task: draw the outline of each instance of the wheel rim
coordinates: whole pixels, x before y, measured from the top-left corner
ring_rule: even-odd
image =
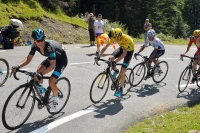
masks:
[[[153,70],[153,78],[154,82],[158,83],[162,81],[163,81],[166,76],[168,72],[168,63],[164,61],[163,61],[159,63],[158,64]]]
[[[187,87],[190,80],[191,74],[191,73],[190,69],[186,68],[182,73],[179,80],[178,86],[179,92],[183,92]]]
[[[136,65],[133,69],[133,71],[134,77],[133,86],[135,86],[139,85],[142,81],[145,75],[146,69],[144,65],[145,64],[140,64]]]

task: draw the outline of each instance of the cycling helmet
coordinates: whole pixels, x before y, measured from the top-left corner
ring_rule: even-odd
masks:
[[[194,36],[200,36],[200,30],[195,30],[193,33]]]
[[[112,33],[112,37],[115,39],[120,39],[122,37],[122,33],[123,34],[121,29],[120,28],[116,28],[114,29],[113,29]]]
[[[33,30],[32,34],[32,38],[35,40],[41,40],[45,38],[46,36],[45,32],[42,30],[38,28],[34,30]]]
[[[149,38],[153,38],[156,34],[155,30],[151,29],[147,32],[147,37]]]
[[[23,26],[22,22],[20,20],[16,19],[10,19],[10,21],[9,25],[13,27],[14,28],[19,28],[21,30],[25,29],[23,27]]]

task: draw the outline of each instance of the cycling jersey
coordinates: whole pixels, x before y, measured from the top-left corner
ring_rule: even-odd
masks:
[[[149,44],[153,46],[155,48],[161,50],[165,50],[165,47],[163,43],[159,38],[155,37],[154,38],[151,42],[148,38],[147,36],[146,44],[145,42],[144,46],[148,46],[146,45]]]
[[[68,61],[67,56],[64,49],[62,47],[59,43],[53,40],[49,40],[47,41],[47,40],[45,41],[44,54],[42,54],[40,50],[35,43],[32,45],[31,50],[29,54],[32,55],[34,55],[36,51],[37,51],[44,56],[48,57],[48,58],[44,60],[41,64],[47,68],[50,64],[49,60],[56,60],[56,67],[53,72],[52,75],[52,76],[56,78],[56,79],[60,77],[61,74],[67,65]]]
[[[195,56],[200,53],[200,42],[197,43],[195,40],[195,38],[196,37],[192,36],[191,35],[190,40],[188,44],[188,46],[191,46],[193,42],[196,46],[197,48],[197,50],[195,53]],[[198,37],[199,41],[200,41],[200,39]]]
[[[129,36],[125,34],[122,34],[122,36],[121,40],[117,41],[118,45],[123,48],[128,48],[127,52],[128,51],[133,51],[134,49],[134,44],[133,39]],[[111,38],[111,43],[113,43],[115,39],[113,38]]]
[[[54,59],[58,60],[62,60],[62,55],[66,54],[63,48],[62,49],[62,45],[61,45],[57,42],[53,40],[47,40],[49,41],[45,41],[44,54],[42,54],[40,50],[35,43],[32,45],[31,50],[29,54],[34,55],[36,51],[37,51],[44,56],[48,57],[49,60],[56,60]]]

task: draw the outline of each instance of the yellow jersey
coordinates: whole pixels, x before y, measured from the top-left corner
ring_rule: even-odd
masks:
[[[134,44],[133,39],[129,36],[125,34],[122,34],[122,36],[121,40],[118,41],[117,39],[116,41],[120,47],[124,48],[128,48],[127,52],[128,51],[133,51],[134,49]],[[111,42],[114,42],[115,39],[113,38],[111,38]]]

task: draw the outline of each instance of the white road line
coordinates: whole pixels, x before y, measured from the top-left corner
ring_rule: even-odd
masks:
[[[188,84],[188,86],[196,86],[196,83],[192,84]],[[186,86],[186,84],[182,84],[184,85],[180,85],[181,88]],[[178,84],[176,87],[178,88]]]
[[[6,52],[8,50],[2,50],[4,51],[0,51],[1,52]]]
[[[32,133],[43,133],[48,131],[52,129],[65,123],[77,118],[92,112],[96,110],[92,108],[88,108],[88,109],[83,110],[70,115],[62,118],[58,120],[52,122],[42,127],[31,132]]]
[[[74,63],[70,63],[70,65],[75,65],[86,64],[90,64],[95,62],[93,61],[91,62],[86,62]],[[101,62],[103,61],[99,61],[97,62]]]
[[[172,60],[175,59],[173,60],[179,59],[181,58],[161,58],[159,59],[166,60]]]

